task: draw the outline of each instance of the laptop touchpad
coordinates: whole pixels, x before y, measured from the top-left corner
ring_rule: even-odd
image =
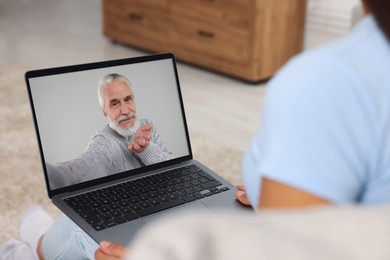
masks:
[[[172,214],[175,215],[183,213],[191,212],[195,212],[199,213],[208,212],[208,213],[213,212],[203,204],[200,202],[194,202],[196,203],[186,204],[185,206],[174,208],[170,210],[164,211],[162,212],[149,217],[145,217],[143,220],[147,223],[150,223],[157,219],[161,218],[162,217],[170,217],[168,216]]]

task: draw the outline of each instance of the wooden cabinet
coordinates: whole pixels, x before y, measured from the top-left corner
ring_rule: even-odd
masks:
[[[173,52],[177,59],[251,82],[257,82],[271,77],[288,59],[303,50],[304,22],[306,6],[306,0],[103,0],[104,34],[115,41],[152,52]]]

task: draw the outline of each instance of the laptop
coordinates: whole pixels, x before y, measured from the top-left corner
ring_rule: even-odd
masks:
[[[25,76],[38,142],[48,195],[54,204],[96,241],[107,240],[126,245],[142,227],[161,217],[174,217],[177,213],[189,210],[212,212],[224,210],[248,211],[235,198],[236,187],[193,158],[181,91],[174,55],[170,53],[164,53],[139,57],[28,71]],[[129,81],[136,106],[135,118],[143,125],[152,124],[150,143],[141,150],[135,151],[127,147],[132,138],[120,134],[109,125],[107,116],[98,101],[98,83],[104,76],[113,74],[123,76]],[[150,148],[155,149],[146,156],[141,155]],[[133,136],[137,135],[137,129],[134,129]],[[119,103],[128,101],[119,99]]]

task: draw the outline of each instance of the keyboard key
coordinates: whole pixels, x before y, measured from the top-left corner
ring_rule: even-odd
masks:
[[[137,190],[137,186],[135,184],[129,183],[128,184],[127,188],[131,191],[133,191]]]
[[[172,200],[178,198],[178,196],[176,194],[172,193],[173,194],[168,194],[167,196],[169,200]]]
[[[205,197],[205,196],[198,192],[193,194],[192,194],[195,198],[200,199],[204,197]]]
[[[111,227],[116,225],[117,223],[112,219],[104,221],[103,220],[103,224],[107,227]]]
[[[138,197],[137,198],[141,201],[146,201],[150,198],[146,197],[148,196],[142,195]]]
[[[133,190],[129,192],[129,195],[133,197],[135,197],[141,194],[137,191],[135,190]]]
[[[186,182],[182,184],[185,188],[189,188],[193,186],[190,182]]]
[[[201,170],[197,167],[195,166],[192,167],[187,170],[191,172],[191,173],[195,173]]]
[[[119,201],[119,205],[122,207],[125,207],[130,205],[132,204],[128,201],[124,200],[120,202]]]
[[[127,222],[126,219],[121,216],[119,217],[117,217],[113,219],[116,224],[119,224]]]
[[[224,191],[228,191],[230,189],[227,187],[223,187],[219,190]]]
[[[163,197],[159,197],[158,200],[164,203],[170,200],[168,198],[167,196],[161,196]]]
[[[99,201],[102,205],[108,205],[112,203],[109,199],[103,199]]]
[[[112,218],[112,214],[111,216],[110,213],[103,213],[98,216],[103,220],[108,220]]]
[[[115,197],[111,197],[110,200],[113,202],[118,202],[122,200],[120,196],[113,196]]]
[[[73,208],[81,207],[82,205],[81,203],[76,200],[70,200],[69,202],[68,200],[68,205]]]
[[[100,197],[95,195],[92,195],[88,196],[88,199],[91,201],[97,201],[101,198]]]
[[[223,184],[218,181],[211,181],[213,182],[206,183],[201,185],[203,188],[208,189],[222,185]]]
[[[142,194],[146,194],[150,192],[150,191],[145,188],[142,188],[137,191]]]
[[[139,218],[139,216],[137,214],[133,213],[128,213],[130,214],[125,214],[123,217],[128,221],[129,221]]]
[[[182,199],[176,199],[174,200],[169,201],[165,203],[164,203],[154,206],[144,209],[140,210],[136,212],[139,216],[144,216],[149,215],[154,213],[159,212],[163,210],[171,208],[185,203]]]
[[[190,178],[197,179],[202,177],[199,175],[199,174],[195,173],[190,175],[192,177]]]
[[[203,171],[195,173],[201,177],[202,178],[206,178],[211,176],[207,173]]]
[[[101,193],[100,195],[99,193],[100,198],[106,199],[110,197],[109,195],[105,193]]]
[[[185,196],[187,195],[186,191],[185,193],[184,190],[183,190],[181,191],[176,192],[176,195],[180,197]]]
[[[67,202],[67,203],[73,200],[76,200],[72,197],[68,197],[68,198],[63,199],[63,201]]]
[[[148,194],[149,198],[153,199],[158,197],[158,195],[156,193],[152,192]]]
[[[91,224],[92,225],[100,223],[102,220],[102,219],[97,216],[93,217],[86,219],[87,223]]]
[[[191,194],[195,193],[195,190],[191,188],[188,188],[183,191],[187,193],[187,194]]]
[[[188,176],[184,176],[183,179],[186,181],[191,181],[192,179],[192,178]]]
[[[162,196],[166,194],[163,190],[158,190],[160,191],[156,191],[156,193],[158,196]]]
[[[204,190],[204,188],[200,186],[193,186],[195,187],[191,187],[197,192],[199,192]]]
[[[98,215],[101,213],[97,210],[92,210],[84,212],[83,212],[79,215],[82,217],[86,219],[87,218],[93,217]]]
[[[123,214],[133,213],[131,212],[133,211],[129,208],[125,207],[126,208],[121,208],[119,211]]]
[[[167,193],[173,193],[177,191],[176,188],[172,187],[170,187],[166,189]]]
[[[181,198],[186,202],[190,202],[196,200],[196,198],[194,196],[190,195],[186,196]]]
[[[94,202],[93,202],[89,205],[94,208],[98,208],[98,207],[102,206],[102,204],[96,201]]]
[[[180,178],[175,179],[175,184],[180,184],[185,182],[185,180],[184,179],[180,177]],[[174,185],[169,185],[172,186]]]
[[[114,189],[112,189],[107,193],[112,196],[116,196],[119,195],[119,192]]]
[[[122,207],[118,204],[116,203],[114,203],[108,206],[108,207],[113,210],[116,210]]]
[[[192,180],[191,183],[192,185],[196,186],[201,184],[201,182],[197,180]]]
[[[140,200],[136,198],[132,198],[127,201],[131,204],[136,204],[140,202]]]
[[[157,205],[161,203],[159,200],[155,199],[152,199],[148,201],[151,205]]]
[[[128,192],[129,190],[127,188],[123,187],[122,187],[118,189],[119,192],[123,194],[129,193]]]
[[[137,204],[129,206],[130,209],[134,211],[137,211],[143,209]]]
[[[124,215],[120,212],[122,211],[116,210],[112,211],[110,213],[114,218],[117,217]]]
[[[131,197],[128,193],[124,193],[118,196],[118,197],[124,200],[130,199]]]
[[[216,179],[210,176],[211,175],[206,174],[206,176],[203,176],[206,178],[211,181],[214,181]]]
[[[197,179],[202,183],[206,183],[210,181],[206,178],[202,177],[203,178]]]
[[[181,171],[182,175],[189,175],[192,173],[187,169]]]
[[[147,208],[153,205],[151,205],[151,204],[146,201],[144,202],[142,202],[138,204],[139,206],[143,208]]]
[[[179,185],[175,185],[174,188],[177,190],[181,190],[185,188],[182,184],[177,184]]]
[[[146,188],[150,191],[155,191],[159,189],[155,186],[149,186]]]
[[[109,212],[112,210],[110,208],[106,206],[101,206],[103,207],[99,207],[98,210],[103,213]]]
[[[93,224],[92,227],[97,231],[98,231],[102,230],[106,228],[104,224],[102,223],[96,223],[98,224]]]
[[[94,209],[88,205],[82,205],[84,206],[75,207],[74,210],[78,213],[80,213]]]
[[[83,196],[83,197],[78,200],[82,205],[85,205],[90,203],[90,200],[87,198]]]

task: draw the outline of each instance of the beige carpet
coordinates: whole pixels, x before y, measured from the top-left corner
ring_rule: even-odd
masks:
[[[0,165],[0,244],[11,238],[19,238],[18,228],[20,216],[24,209],[33,204],[38,204],[45,208],[52,216],[56,216],[60,213],[50,202],[47,196],[41,166],[27,93],[24,80],[24,74],[29,68],[25,66],[0,66]],[[204,135],[192,132],[190,128],[194,157],[201,161],[236,185],[241,182],[240,171],[240,164],[242,153],[227,147]]]

